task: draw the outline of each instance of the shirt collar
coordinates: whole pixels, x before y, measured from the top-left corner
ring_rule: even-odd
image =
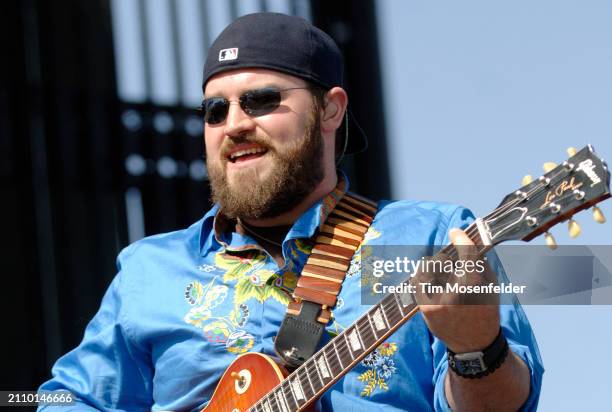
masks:
[[[261,249],[252,238],[236,233],[234,223],[221,212],[219,204],[215,204],[203,218],[200,240],[201,255],[205,255],[212,249],[224,248],[231,251],[237,251],[255,249]],[[305,238],[311,238],[323,224],[336,205],[348,190],[349,186],[348,178],[342,171],[338,170],[338,183],[332,191],[317,202],[298,218],[288,233],[284,242],[292,239]]]

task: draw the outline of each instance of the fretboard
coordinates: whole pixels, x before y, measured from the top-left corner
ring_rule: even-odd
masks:
[[[408,293],[398,293],[387,295],[367,311],[350,326],[333,339],[248,410],[252,412],[292,412],[308,406],[382,343],[402,325],[418,312],[418,307],[412,295]],[[481,243],[476,225],[472,224],[465,231],[476,244]],[[450,245],[444,247],[440,252],[452,257],[457,251]],[[485,251],[487,246],[478,245],[477,250]]]
[[[282,382],[264,397],[249,409],[249,411],[266,412],[281,411],[286,412],[299,410],[316,399],[326,390],[349,371],[353,367],[378,346],[400,326],[416,313],[417,307],[410,294],[392,294],[385,297],[361,316],[358,320],[332,340],[291,374]]]

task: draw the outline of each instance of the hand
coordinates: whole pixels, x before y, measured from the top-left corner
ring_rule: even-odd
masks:
[[[472,352],[484,349],[493,342],[496,337],[500,326],[499,313],[499,298],[495,293],[477,295],[447,292],[439,293],[428,293],[422,289],[421,283],[437,284],[446,289],[446,285],[455,283],[466,286],[488,285],[492,282],[497,285],[496,275],[483,258],[477,252],[476,247],[466,233],[458,229],[451,229],[449,235],[451,242],[456,248],[458,257],[452,260],[456,262],[462,262],[463,267],[469,266],[475,269],[470,271],[460,271],[457,264],[454,272],[419,272],[412,278],[411,283],[416,285],[416,299],[422,314],[428,327],[433,334],[443,341],[450,350],[456,353]],[[438,255],[433,259],[448,263],[450,256]],[[476,267],[485,269],[480,272]],[[465,262],[473,262],[471,265]]]

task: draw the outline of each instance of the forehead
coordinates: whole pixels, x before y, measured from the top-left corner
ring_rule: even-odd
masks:
[[[234,93],[240,93],[244,91],[263,87],[274,86],[285,88],[292,87],[303,87],[307,85],[306,81],[298,77],[272,70],[256,68],[251,68],[247,69],[241,69],[228,71],[216,74],[210,78],[206,85],[205,92],[205,96],[225,96]]]

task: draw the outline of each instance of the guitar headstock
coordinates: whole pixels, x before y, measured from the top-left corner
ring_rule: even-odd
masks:
[[[571,217],[585,208],[593,207],[594,219],[600,223],[606,222],[603,214],[596,204],[610,197],[610,173],[606,164],[595,152],[591,144],[578,151],[572,148],[568,149],[569,158],[561,164],[544,163],[545,174],[534,180],[527,176],[523,179],[524,186],[505,197],[496,210],[482,219],[492,244],[496,244],[510,240],[522,240],[527,241],[546,232],[546,240],[550,247],[556,247],[554,240],[548,232],[549,228],[561,222],[569,219],[570,236],[575,237],[581,230]]]

